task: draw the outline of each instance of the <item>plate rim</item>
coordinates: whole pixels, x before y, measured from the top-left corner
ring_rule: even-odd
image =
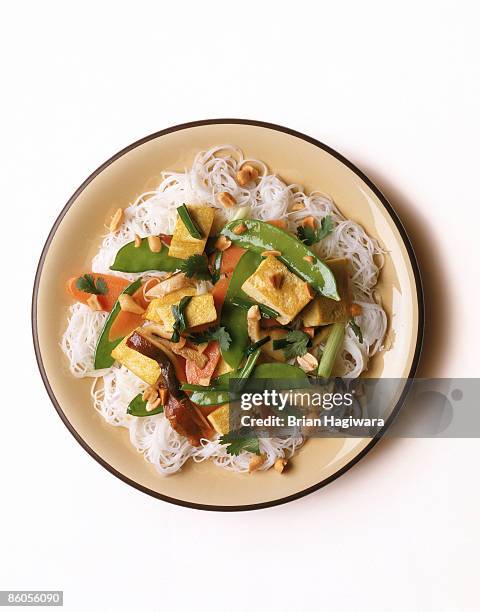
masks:
[[[276,124],[257,120],[233,118],[214,118],[181,123],[150,134],[132,143],[110,157],[87,177],[68,200],[56,219],[48,235],[40,256],[34,280],[31,311],[32,332],[35,355],[40,374],[48,395],[57,413],[68,430],[85,451],[103,467],[119,479],[136,489],[155,498],[178,506],[207,511],[233,512],[256,510],[273,507],[297,500],[324,487],[334,481],[352,468],[378,443],[397,416],[410,390],[411,382],[418,368],[424,337],[424,295],[420,269],[409,236],[395,210],[385,196],[367,175],[341,154],[321,141],[295,130]],[[399,232],[408,255],[414,276],[418,311],[417,340],[407,383],[398,401],[384,426],[357,455],[333,474],[317,483],[293,494],[273,500],[251,504],[231,505],[202,504],[174,498],[155,491],[131,479],[112,466],[93,450],[73,426],[62,409],[53,392],[43,363],[38,335],[37,318],[37,304],[39,287],[44,264],[50,245],[61,222],[70,208],[87,186],[105,169],[124,155],[147,142],[174,132],[191,128],[216,124],[229,124],[246,125],[275,130],[303,140],[330,154],[357,175],[373,192],[386,210]]]

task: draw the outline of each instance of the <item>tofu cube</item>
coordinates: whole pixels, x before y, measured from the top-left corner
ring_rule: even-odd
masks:
[[[221,406],[208,415],[207,418],[217,433],[224,435],[229,433],[229,404],[224,404],[226,405]]]
[[[141,353],[127,346],[126,344],[128,337],[127,337],[122,340],[112,352],[111,356],[148,384],[152,385],[156,383],[161,373],[159,365],[155,360],[145,356]]]
[[[280,313],[277,319],[281,324],[288,324],[312,299],[311,291],[307,283],[291,272],[283,263],[273,256],[268,256],[262,262],[254,273],[242,284],[242,290],[254,300],[259,303],[266,305]],[[277,281],[278,289],[275,285],[275,278]]]
[[[335,278],[340,301],[336,301],[324,296],[316,296],[312,302],[306,307],[302,313],[302,319],[304,327],[310,327],[348,321],[350,317],[351,294],[350,293],[348,269],[348,259],[343,258],[329,260],[325,262],[331,270]]]
[[[186,207],[190,216],[202,234],[202,239],[197,239],[192,237],[180,217],[177,215],[176,223],[169,250],[169,255],[176,258],[185,259],[193,255],[202,254],[213,223],[215,213],[215,209],[209,206],[187,205]]]
[[[185,309],[185,316],[188,327],[194,327],[206,323],[214,322],[217,318],[217,314],[214,303],[213,296],[210,294],[196,295],[196,288],[184,288],[171,293],[161,298],[156,298],[150,302],[145,314],[145,318],[163,325],[166,331],[173,331],[173,325],[175,321],[172,310],[172,305],[178,304],[183,297],[188,296],[192,296],[190,301]]]

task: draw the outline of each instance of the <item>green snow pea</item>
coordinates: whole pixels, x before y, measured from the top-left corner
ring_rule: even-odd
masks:
[[[295,274],[310,284],[314,290],[329,298],[339,301],[335,278],[330,269],[304,244],[290,234],[270,224],[255,219],[230,220],[220,233],[239,246],[259,255],[265,251],[276,250],[282,252],[278,258]],[[241,224],[245,225],[247,230],[240,234],[234,233],[234,228]],[[312,258],[311,264],[305,257]]]
[[[139,417],[143,417],[152,416],[156,414],[162,413],[164,409],[162,405],[150,411],[146,411],[146,403],[142,399],[142,394],[139,394],[133,398],[129,404],[127,411],[128,414]]]
[[[131,242],[123,246],[117,253],[114,262],[110,268],[112,270],[131,273],[135,273],[154,270],[169,272],[173,272],[179,269],[184,260],[172,257],[168,255],[169,248],[162,243],[160,252],[156,253],[151,251],[148,244],[148,240],[143,238],[140,247],[135,247],[135,243]]]
[[[225,327],[230,335],[232,340],[228,350],[222,352],[222,356],[229,365],[235,369],[238,367],[244,355],[244,351],[249,343],[249,339],[247,329],[247,311],[233,304],[238,297],[244,300],[249,300],[249,298],[241,288],[246,279],[251,276],[261,262],[261,256],[252,251],[247,251],[241,257],[231,277],[221,314],[221,321],[220,325]]]
[[[116,346],[120,343],[123,338],[120,338],[110,342],[109,336],[110,330],[116,318],[120,312],[120,305],[118,299],[106,320],[96,346],[94,360],[94,368],[97,369],[109,368],[113,365],[114,359],[111,355],[111,353]],[[126,287],[123,293],[130,295],[133,295],[141,285],[141,278]]]

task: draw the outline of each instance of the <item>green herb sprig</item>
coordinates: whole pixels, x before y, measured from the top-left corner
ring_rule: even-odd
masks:
[[[297,238],[308,246],[310,246],[320,241],[329,235],[333,229],[333,224],[331,216],[327,214],[321,221],[320,227],[313,228],[306,226],[299,226],[297,229]]]
[[[194,335],[190,335],[188,339],[195,344],[199,344],[216,340],[219,344],[221,350],[226,351],[228,350],[232,340],[230,335],[224,327],[211,327],[204,331]]]
[[[90,274],[85,274],[76,280],[76,288],[83,292],[96,295],[106,295],[108,292],[108,287],[104,279],[100,277],[96,279]]]
[[[288,332],[284,338],[273,341],[273,350],[283,349],[285,357],[289,359],[302,356],[307,353],[309,344],[311,339],[309,335],[299,330],[293,330]]]
[[[240,431],[233,431],[221,436],[219,440],[221,444],[227,444],[226,452],[232,455],[239,455],[241,451],[247,451],[255,454],[260,455],[259,438],[245,437],[245,432]]]
[[[206,256],[200,254],[196,254],[191,256],[184,260],[180,266],[181,271],[189,278],[195,277],[200,280],[211,280],[211,275],[208,266],[208,260]]]

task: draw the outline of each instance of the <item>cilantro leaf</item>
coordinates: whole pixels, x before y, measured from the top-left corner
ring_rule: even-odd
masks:
[[[247,451],[255,454],[260,455],[259,438],[245,437],[245,431],[243,437],[241,429],[240,431],[233,431],[221,436],[219,440],[221,444],[228,444],[226,451],[231,455],[238,455],[242,451]]]
[[[360,326],[355,322],[353,318],[349,321],[350,328],[351,327],[358,339],[360,344],[363,344],[363,335]]]
[[[208,260],[206,255],[195,254],[184,260],[180,267],[181,271],[189,278],[195,277],[201,280],[211,280],[211,275],[208,266]]]
[[[321,226],[316,228],[312,228],[308,226],[299,226],[297,229],[297,235],[299,240],[310,246],[318,242],[328,236],[332,232],[333,228],[333,224],[331,216],[327,214],[321,221]]]
[[[86,274],[76,279],[76,288],[83,292],[92,294],[97,295],[104,295],[108,293],[108,287],[104,279],[100,277],[96,279],[90,274]]]
[[[171,309],[174,319],[173,329],[174,329],[171,339],[172,342],[178,342],[180,338],[180,334],[187,328],[187,324],[185,316],[185,311],[186,307],[191,300],[191,296],[184,296],[180,301],[178,305],[172,305]]]
[[[227,351],[230,345],[231,341],[231,336],[224,327],[211,327],[206,330],[197,334],[189,336],[189,340],[195,344],[200,344],[214,340],[217,340],[222,351]]]
[[[302,356],[306,354],[308,349],[308,345],[310,341],[310,336],[304,332],[299,330],[293,330],[288,332],[285,338],[273,341],[273,350],[283,349],[285,357],[289,359]]]
[[[327,237],[333,230],[333,225],[332,218],[329,214],[321,220],[321,227],[317,231],[317,242]]]

